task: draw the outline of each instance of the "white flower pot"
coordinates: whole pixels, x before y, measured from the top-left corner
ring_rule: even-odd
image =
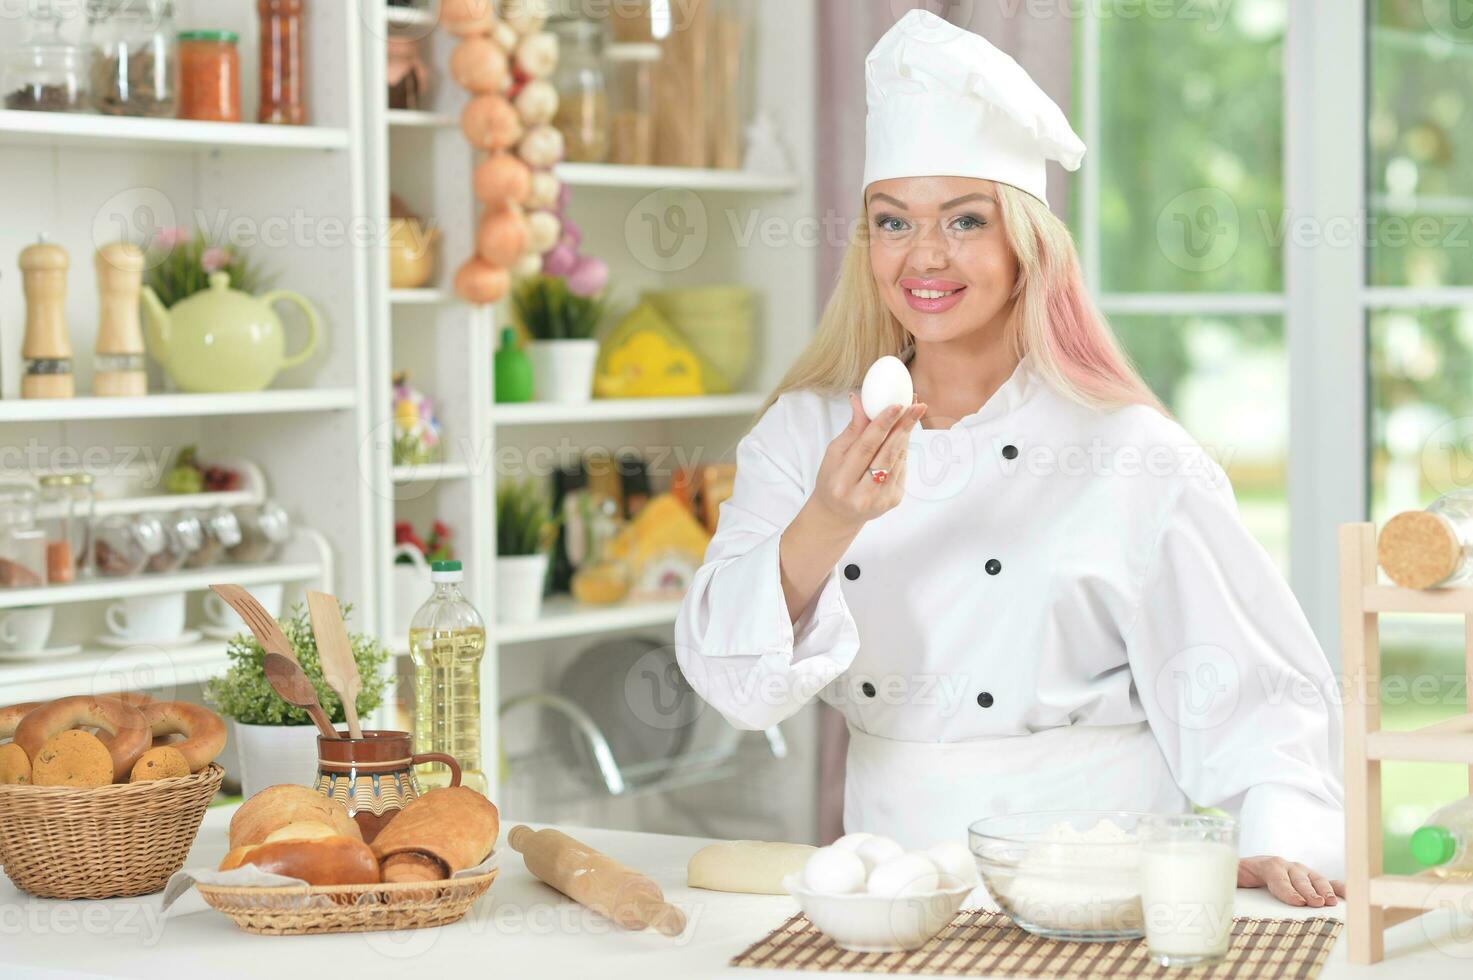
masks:
[[[529,346],[529,355],[533,366],[535,397],[537,401],[567,403],[584,403],[591,400],[599,345],[598,340],[583,340],[534,341]]]
[[[498,622],[510,624],[536,621],[541,614],[542,599],[548,564],[548,556],[543,554],[529,556],[497,557],[496,615]]]
[[[392,567],[393,611],[392,631],[394,640],[407,642],[409,630],[413,616],[430,597],[433,590],[430,567],[421,552],[411,545],[400,545],[395,550],[395,559],[402,555],[410,558],[413,564],[400,564],[396,562]]]
[[[317,728],[310,724],[302,726],[254,725],[232,721],[236,751],[239,762],[243,796],[247,799],[264,788],[279,784],[315,785],[318,768]]]

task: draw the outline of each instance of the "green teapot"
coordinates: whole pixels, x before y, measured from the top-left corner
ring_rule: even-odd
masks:
[[[167,309],[154,291],[145,285],[143,295],[149,353],[160,363],[180,390],[195,393],[250,392],[266,389],[280,371],[303,364],[317,348],[321,320],[316,308],[297,292],[275,291],[258,298],[230,288],[230,274],[220,271],[209,276],[209,288],[196,293]],[[282,323],[270,307],[281,300],[297,305],[306,317],[309,334],[305,349],[290,357],[285,356],[285,335]]]

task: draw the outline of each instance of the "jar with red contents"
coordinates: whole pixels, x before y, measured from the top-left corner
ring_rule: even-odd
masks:
[[[303,0],[258,0],[258,11],[260,22],[260,103],[258,119],[261,123],[293,125],[305,125],[307,121],[303,56]]]
[[[181,77],[179,105],[179,118],[207,121],[239,122],[241,118],[239,36],[231,31],[190,31],[179,34]]]

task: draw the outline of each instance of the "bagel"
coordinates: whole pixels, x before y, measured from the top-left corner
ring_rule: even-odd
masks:
[[[227,739],[226,727],[220,717],[208,709],[185,702],[151,702],[139,708],[150,730],[150,745],[158,744],[156,740],[174,735],[184,735],[184,740],[164,743],[168,748],[180,751],[192,772],[199,772],[212,762],[224,749]]]
[[[12,737],[20,723],[29,712],[35,708],[40,706],[45,702],[27,702],[0,708],[0,739],[6,739]]]
[[[151,744],[150,728],[140,711],[116,699],[88,696],[74,696],[57,700],[37,707],[27,713],[16,729],[14,740],[27,754],[34,764],[43,745],[54,736],[72,729],[86,727],[99,729],[111,736],[105,746],[113,764],[113,782],[125,782],[133,766]]]

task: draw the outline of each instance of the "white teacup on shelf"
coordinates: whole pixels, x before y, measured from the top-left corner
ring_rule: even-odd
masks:
[[[45,650],[51,633],[54,619],[54,606],[22,607],[0,614],[0,651],[19,653],[33,653]]]
[[[186,621],[185,593],[137,596],[126,598],[109,606],[106,612],[107,625],[116,639],[137,642],[157,642],[174,640],[183,634]]]
[[[204,610],[210,632],[228,633],[249,632],[247,625],[237,613],[215,593],[207,592],[204,596]],[[269,615],[279,620],[282,612],[284,592],[284,585],[279,583],[254,586],[248,590]]]

